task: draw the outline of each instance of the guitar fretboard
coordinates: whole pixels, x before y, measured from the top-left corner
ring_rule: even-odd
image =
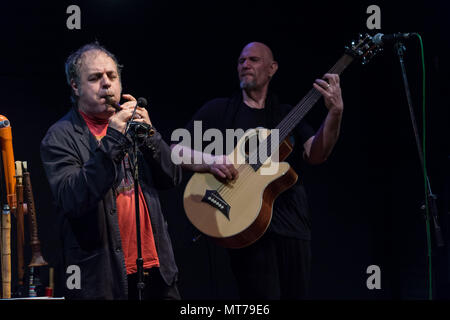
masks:
[[[278,152],[278,147],[285,139],[295,127],[304,117],[317,102],[321,97],[321,93],[313,87],[305,96],[286,116],[278,125],[275,129],[279,129],[279,137],[278,141],[274,141],[277,143],[276,148],[272,149],[272,140],[270,134],[260,145],[260,154],[265,156],[263,158],[259,158],[256,150],[249,155],[249,163],[255,163],[251,165],[255,171],[258,170],[265,161],[273,155],[267,151],[274,151]],[[341,74],[354,59],[353,57],[345,53],[327,73]]]

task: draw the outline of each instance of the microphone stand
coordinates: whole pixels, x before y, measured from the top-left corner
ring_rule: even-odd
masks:
[[[139,301],[142,301],[145,284],[143,280],[144,276],[143,261],[142,254],[141,237],[140,218],[139,195],[139,179],[138,156],[138,130],[139,126],[130,126],[137,123],[132,121],[138,105],[136,103],[131,119],[128,123],[125,132],[125,136],[129,131],[133,132],[130,135],[133,141],[133,176],[134,184],[135,206],[136,231],[137,241],[137,257],[136,261],[138,278],[137,284],[138,298]]]
[[[418,153],[426,185],[426,195],[425,204],[421,206],[420,210],[427,210],[426,205],[428,202],[431,213],[435,239],[437,247],[441,247],[444,246],[443,236],[438,221],[438,215],[436,202],[437,196],[432,193],[429,179],[424,166],[424,160],[423,151],[421,145],[414,113],[411,95],[407,78],[404,60],[404,53],[407,49],[401,41],[397,41],[394,47],[399,58],[405,91],[408,104],[413,129]],[[427,225],[430,218],[426,211],[426,215]],[[432,293],[430,289],[430,300],[432,296]]]
[[[128,122],[125,131],[125,135],[126,137],[128,132],[131,132],[130,136],[133,142],[133,146],[132,150],[133,156],[133,176],[134,184],[135,206],[136,231],[137,243],[137,258],[136,260],[138,279],[137,283],[138,297],[139,302],[143,299],[143,291],[145,287],[145,284],[143,280],[144,276],[144,272],[141,241],[140,218],[139,195],[139,179],[138,156],[138,143],[144,141],[149,136],[153,135],[155,132],[154,128],[150,125],[143,123],[133,121],[138,106],[145,107],[147,103],[146,99],[140,98],[134,108],[131,118]]]
[[[135,204],[136,225],[137,245],[137,260],[136,260],[138,279],[137,285],[138,295],[138,300],[141,301],[142,299],[142,294],[145,287],[145,283],[143,281],[143,263],[141,243],[140,217],[139,198],[139,183],[138,179],[139,175],[138,166],[138,154],[137,137],[135,136],[133,140],[133,168],[134,166],[133,174],[134,182]]]
[[[407,78],[406,74],[406,70],[403,57],[406,49],[402,42],[396,42],[395,48],[399,57],[400,64],[407,100],[409,107],[410,115],[414,132],[417,149],[423,173],[425,174],[423,151],[421,145],[414,113],[412,102],[411,95]],[[444,243],[440,227],[438,221],[438,215],[436,202],[437,196],[432,193],[429,178],[427,174],[426,179],[426,196],[428,201],[430,205],[430,210],[432,214],[433,222],[435,233],[436,243],[438,247],[442,247]],[[420,209],[426,209],[423,205]]]

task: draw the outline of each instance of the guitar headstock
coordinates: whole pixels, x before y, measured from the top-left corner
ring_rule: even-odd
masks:
[[[376,45],[373,41],[373,37],[367,34],[364,35],[360,34],[357,41],[353,40],[350,47],[348,46],[345,47],[346,53],[350,55],[356,59],[361,59],[361,63],[364,65],[368,63],[374,56],[383,50],[381,46]]]

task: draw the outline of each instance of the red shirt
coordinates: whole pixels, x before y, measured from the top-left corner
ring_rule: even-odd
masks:
[[[129,158],[127,154],[122,162],[122,170],[126,173],[117,190],[116,204],[118,216],[118,221],[127,273],[128,274],[137,273],[137,268],[136,262],[137,256],[137,244],[136,225],[135,202],[134,183],[132,174],[130,168]],[[142,255],[144,263],[144,268],[148,269],[155,266],[159,266],[159,260],[156,249],[153,235],[149,212],[144,196],[141,189],[139,189],[139,198],[140,220]],[[106,134],[108,124],[108,120],[100,120],[91,118],[84,113],[80,111],[80,113],[84,119],[91,133],[100,141]]]

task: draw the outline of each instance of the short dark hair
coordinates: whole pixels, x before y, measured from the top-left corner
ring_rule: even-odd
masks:
[[[113,54],[104,47],[97,41],[84,45],[70,55],[67,59],[65,63],[65,69],[66,79],[68,84],[71,89],[71,100],[74,105],[76,105],[78,99],[73,90],[71,86],[71,82],[73,79],[78,86],[80,83],[80,73],[81,59],[83,54],[88,51],[95,50],[101,51],[111,58],[115,63],[117,67],[117,71],[120,79],[121,79],[121,72],[124,66],[119,64],[117,59],[114,54]]]

